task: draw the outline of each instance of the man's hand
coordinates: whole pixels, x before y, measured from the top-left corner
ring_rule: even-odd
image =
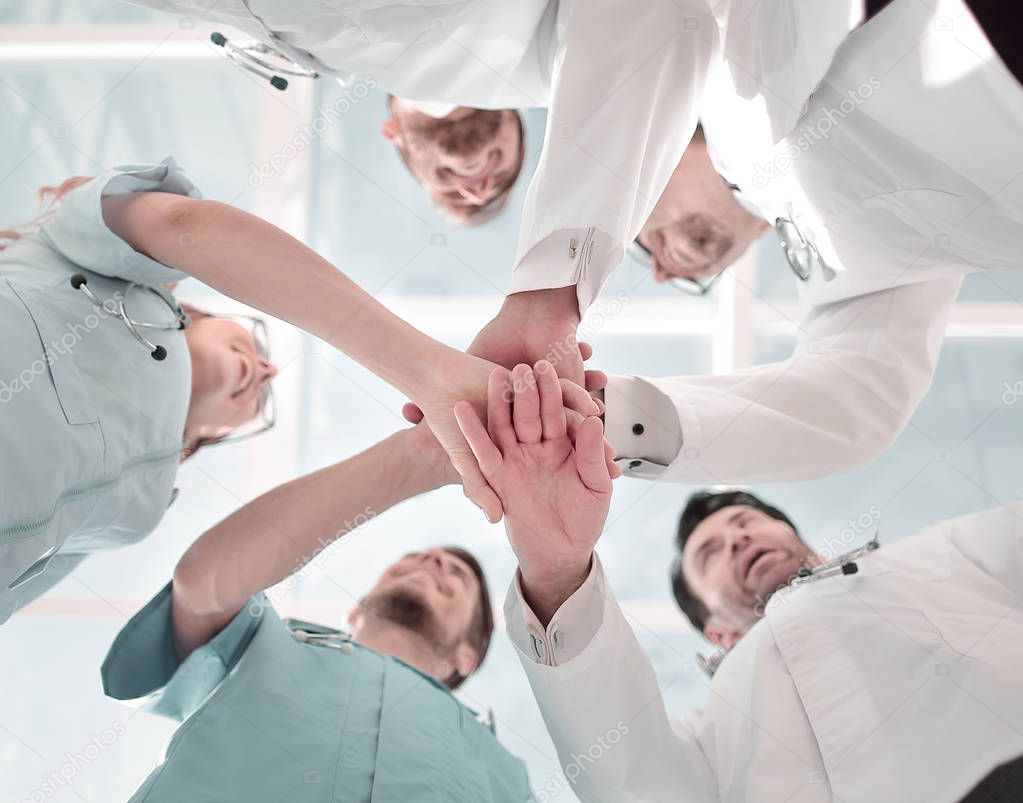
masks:
[[[418,467],[434,488],[461,483],[461,478],[434,434],[420,416],[422,422],[403,432],[407,434],[405,441],[409,462]]]
[[[489,485],[465,439],[452,410],[462,400],[480,414],[486,414],[488,407],[487,395],[488,377],[497,366],[492,363],[452,349],[447,351],[447,356],[432,365],[429,385],[416,394],[415,405],[425,416],[425,421],[441,446],[448,455],[461,480],[465,495],[483,510],[488,520],[493,523],[500,521],[503,513],[501,500]],[[585,417],[598,414],[600,408],[585,389],[566,379],[558,379],[552,370],[550,379],[557,387],[561,415],[570,415],[576,423]],[[609,459],[614,459],[609,448]],[[406,411],[406,418],[413,418]]]
[[[510,369],[520,363],[532,364],[541,359],[549,361],[560,377],[569,379],[581,386],[584,384],[582,358],[575,335],[580,319],[575,285],[561,288],[520,292],[508,296],[497,316],[482,329],[467,349],[469,353],[491,361]]]
[[[533,369],[519,364],[510,372],[499,368],[490,375],[487,406],[488,428],[484,426],[472,405],[461,401],[455,408],[456,419],[477,460],[483,476],[500,499],[505,512],[507,536],[519,561],[523,590],[532,609],[541,619],[548,618],[582,583],[588,574],[593,548],[600,535],[608,513],[613,477],[620,475],[603,438],[603,425],[598,417],[577,418],[566,413],[560,384],[551,365],[542,359]]]

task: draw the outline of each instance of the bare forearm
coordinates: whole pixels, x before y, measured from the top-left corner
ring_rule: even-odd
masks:
[[[241,508],[201,536],[183,556],[174,574],[175,627],[185,654],[215,634],[246,602],[250,596],[283,580],[313,560],[331,543],[400,501],[443,485],[448,471],[442,453],[435,461],[416,447],[414,430],[403,430],[350,459],[279,486]]]
[[[448,348],[416,330],[386,309],[339,270],[296,239],[266,221],[225,204],[162,193],[139,193],[107,197],[103,202],[104,216],[110,228],[138,251],[186,273],[233,298],[289,322],[337,347],[410,397],[426,378],[431,364]]]

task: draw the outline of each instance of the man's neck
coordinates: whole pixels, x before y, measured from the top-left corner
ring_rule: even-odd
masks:
[[[439,659],[431,645],[419,634],[406,628],[383,621],[369,621],[353,630],[352,637],[360,643],[384,655],[394,656],[424,673],[441,680],[451,674],[452,670],[450,666]]]

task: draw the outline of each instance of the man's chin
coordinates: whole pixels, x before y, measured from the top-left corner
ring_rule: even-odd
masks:
[[[773,594],[790,583],[798,574],[800,564],[790,561],[779,561],[777,565],[768,566],[757,580],[754,592],[758,598],[766,601]]]

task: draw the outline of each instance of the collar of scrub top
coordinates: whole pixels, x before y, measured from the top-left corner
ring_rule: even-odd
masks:
[[[70,277],[71,286],[85,295],[93,305],[121,321],[137,342],[147,349],[154,360],[161,361],[167,357],[167,351],[164,346],[155,344],[141,333],[139,329],[168,330],[185,330],[191,323],[191,319],[171,293],[161,288],[131,283],[119,298],[101,299],[88,286],[86,277],[79,272]],[[271,382],[267,382],[259,390],[259,415],[262,420],[252,428],[242,431],[244,424],[224,437],[204,442],[203,447],[241,441],[263,433],[274,427],[276,422],[276,406]],[[129,296],[134,289],[148,291],[160,299],[167,307],[172,319],[159,323],[140,322],[130,317],[127,304]],[[266,360],[270,361],[269,337],[265,321],[259,317],[241,314],[224,315],[206,312],[200,313],[208,317],[245,320],[249,323],[257,352]],[[177,499],[177,489],[174,489],[168,507]]]
[[[875,533],[874,537],[864,545],[813,567],[802,567],[796,575],[786,585],[792,589],[813,581],[839,576],[855,575],[860,569],[855,561],[879,548],[879,534]],[[728,653],[723,647],[717,647],[709,656],[698,652],[696,659],[698,665],[710,680]]]
[[[300,643],[338,650],[347,655],[354,653],[356,643],[349,633],[343,630],[293,618],[284,618],[283,622],[290,630],[293,638]],[[488,707],[485,715],[472,711],[478,722],[496,736],[496,721],[492,707]],[[439,688],[451,693],[450,689],[436,678],[425,673],[394,656],[388,656],[425,678]]]

